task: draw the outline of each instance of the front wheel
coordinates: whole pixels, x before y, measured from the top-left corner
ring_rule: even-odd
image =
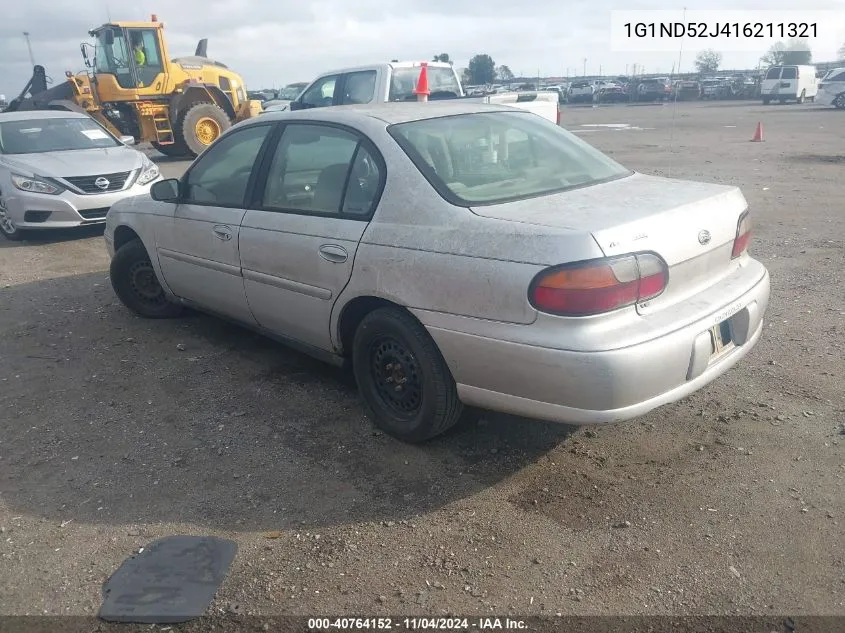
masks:
[[[23,232],[16,226],[14,222],[8,214],[5,202],[0,194],[0,233],[2,233],[5,238],[11,241],[21,241],[24,237]]]
[[[400,308],[388,307],[373,311],[364,318],[356,331],[353,344],[353,369],[360,393],[376,424],[387,433],[405,442],[420,443],[444,432],[457,422],[463,409],[451,372],[432,338],[413,316]]]
[[[841,93],[835,98],[833,102],[833,106],[838,109],[845,109],[845,93]]]
[[[183,311],[182,306],[171,301],[165,293],[159,282],[145,247],[138,238],[125,244],[118,249],[110,265],[110,277],[113,289],[122,303],[133,312],[145,318],[172,318],[180,316]]]
[[[231,122],[225,112],[215,104],[202,101],[191,106],[184,115],[177,126],[181,132],[184,145],[195,155],[199,155],[227,130],[231,127]]]

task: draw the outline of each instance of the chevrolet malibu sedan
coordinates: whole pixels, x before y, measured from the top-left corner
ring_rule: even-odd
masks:
[[[86,114],[63,111],[30,111],[0,114],[0,232],[9,240],[20,240],[29,230],[64,228],[103,223],[109,206],[124,197],[148,193],[151,183],[160,178],[159,170],[146,156],[124,144],[135,140],[130,137],[116,138]]]
[[[442,102],[354,106],[269,114],[234,127],[198,157],[181,179],[155,183],[150,196],[126,199],[111,206],[105,233],[113,288],[126,307],[147,318],[175,317],[188,305],[239,322],[334,364],[350,362],[364,403],[380,428],[405,441],[420,442],[452,427],[466,405],[566,423],[595,424],[628,420],[701,389],[740,361],[760,338],[769,297],[769,274],[748,252],[750,224],[746,199],[735,187],[653,177],[631,172],[568,132],[534,114],[501,106]]]

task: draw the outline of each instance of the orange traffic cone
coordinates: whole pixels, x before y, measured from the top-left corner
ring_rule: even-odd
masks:
[[[423,62],[421,65],[421,70],[416,87],[413,92],[417,97],[417,102],[427,102],[430,92],[428,84],[427,69],[427,63]]]
[[[762,123],[758,122],[753,138],[750,140],[753,142],[763,142],[763,130]]]

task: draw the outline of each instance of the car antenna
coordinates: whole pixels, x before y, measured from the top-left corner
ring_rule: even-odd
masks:
[[[669,80],[672,81],[672,88],[674,93],[672,119],[670,129],[670,139],[669,152],[671,156],[674,144],[674,136],[675,124],[677,112],[678,90],[676,86],[674,76]],[[681,37],[678,61],[676,68],[679,75],[681,74],[681,65],[683,49],[683,39]],[[667,177],[671,177],[671,158],[667,170]],[[686,23],[685,17],[686,15],[686,6],[683,9],[683,14],[682,23]]]

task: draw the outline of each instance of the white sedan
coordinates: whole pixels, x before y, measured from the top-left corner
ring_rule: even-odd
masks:
[[[109,207],[122,198],[148,193],[152,183],[160,179],[159,169],[144,154],[126,145],[135,141],[132,137],[116,138],[86,114],[63,111],[19,111],[11,113],[0,113],[0,233],[9,240],[21,240],[27,231],[56,228],[67,228],[104,222]]]

